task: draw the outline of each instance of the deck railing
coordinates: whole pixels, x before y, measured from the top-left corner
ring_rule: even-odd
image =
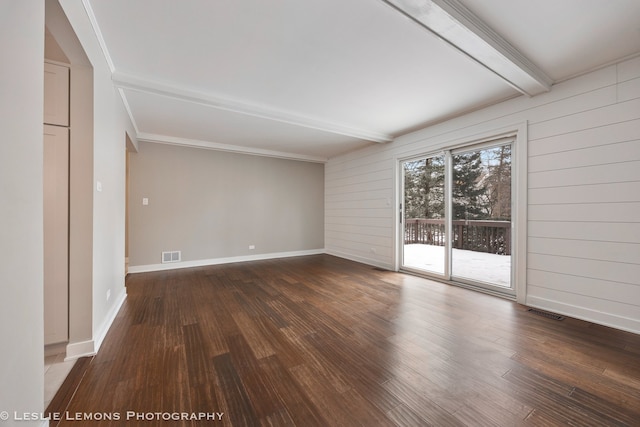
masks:
[[[453,220],[453,248],[498,254],[511,255],[511,223],[507,221],[483,220]],[[445,223],[443,219],[405,219],[405,245],[414,243],[444,246],[445,242]]]

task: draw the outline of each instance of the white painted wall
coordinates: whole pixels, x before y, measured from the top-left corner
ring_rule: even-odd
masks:
[[[57,0],[45,0],[45,23],[50,37],[45,39],[45,55],[48,59],[47,44],[57,46],[61,51],[57,56],[68,62],[71,68],[70,91],[70,154],[69,247],[69,342],[67,353],[70,358],[92,351],[93,347],[92,315],[93,281],[93,156],[93,68],[60,5]]]
[[[92,341],[78,347],[78,354],[84,349],[89,351],[98,349],[110,324],[126,294],[124,285],[125,193],[125,160],[126,134],[135,135],[133,127],[129,120],[121,99],[111,80],[111,72],[81,2],[70,0],[64,0],[60,3],[84,50],[93,68],[93,248],[92,325]],[[102,191],[97,190],[98,181],[101,185]],[[107,300],[107,293],[111,294]]]
[[[9,411],[10,421],[0,423],[4,426],[19,426],[41,425],[40,421],[13,421],[13,412],[42,412],[44,403],[43,278],[43,187],[42,179],[44,36],[44,2],[40,0],[0,2],[0,50],[5,58],[11,58],[10,63],[4,63],[0,85],[0,112],[3,134],[0,148],[0,290],[0,411]]]
[[[139,152],[130,155],[130,267],[129,272],[151,271],[168,268],[174,268],[324,252],[324,164],[145,142],[140,142]],[[182,251],[182,262],[161,264],[161,252],[177,250]],[[148,198],[149,205],[142,205],[142,198]]]
[[[70,105],[71,126],[70,147],[70,220],[69,285],[70,289],[69,312],[69,341],[73,355],[76,343],[83,343],[92,340],[92,310],[91,306],[92,296],[93,270],[92,265],[93,243],[92,233],[93,227],[93,110],[93,70],[90,65],[83,65],[78,61],[71,64]],[[80,355],[84,350],[80,349]]]
[[[398,138],[391,144],[374,146],[329,160],[325,170],[325,247],[328,253],[388,268],[395,267],[396,158],[418,154],[445,143],[518,123],[528,122],[528,235],[526,304],[634,332],[640,332],[640,58],[635,58],[573,79],[554,86],[551,92],[531,98],[519,97]]]

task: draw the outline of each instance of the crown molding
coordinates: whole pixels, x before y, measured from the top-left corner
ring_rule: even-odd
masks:
[[[493,72],[523,94],[533,96],[550,90],[553,82],[543,71],[463,5],[459,0],[381,0],[405,15],[481,65]]]
[[[154,134],[146,133],[138,133],[136,137],[138,141],[158,143],[172,145],[237,153],[242,154],[253,155],[291,160],[303,161],[317,163],[326,163],[329,158],[277,151],[218,143],[213,142]]]
[[[130,106],[123,89],[119,88],[117,88],[119,94],[126,112],[129,118],[136,133],[136,134],[140,134],[139,128],[136,121]]]
[[[106,62],[112,74],[112,80],[119,92],[126,110],[137,132],[137,126],[136,121],[123,89],[131,90],[163,96],[187,102],[194,103],[217,109],[303,127],[378,143],[385,143],[393,141],[393,136],[378,132],[355,128],[347,125],[331,122],[263,106],[257,106],[244,102],[185,89],[139,77],[117,72],[89,0],[82,0],[82,3]]]
[[[390,142],[394,139],[392,135],[357,128],[337,123],[314,118],[265,106],[260,106],[237,100],[212,95],[178,87],[137,76],[115,72],[112,76],[112,80],[117,88],[162,96],[186,102],[198,104],[212,108],[265,119],[359,139],[381,143]]]
[[[82,4],[89,20],[94,33],[97,39],[99,45],[103,53],[105,59],[112,74],[115,70],[115,67],[109,52],[105,41],[99,26],[93,10],[90,4],[90,0],[82,0]]]

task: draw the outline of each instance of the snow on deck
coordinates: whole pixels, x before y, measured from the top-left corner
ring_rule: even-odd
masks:
[[[452,276],[509,287],[510,286],[511,256],[457,249],[453,249]],[[404,248],[404,266],[444,274],[444,247],[424,244],[406,244]]]

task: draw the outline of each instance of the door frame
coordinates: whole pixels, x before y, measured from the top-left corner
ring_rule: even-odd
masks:
[[[528,206],[527,197],[528,193],[527,184],[527,145],[528,141],[527,130],[528,126],[526,121],[497,128],[481,125],[486,129],[473,133],[467,131],[461,135],[451,138],[451,134],[443,135],[432,140],[425,140],[421,148],[413,150],[405,155],[396,156],[394,164],[396,185],[394,197],[395,201],[394,226],[395,243],[394,254],[394,271],[405,271],[402,267],[402,254],[404,239],[404,222],[399,207],[403,202],[404,188],[404,181],[402,163],[408,160],[421,158],[438,153],[450,152],[475,145],[480,146],[485,143],[489,146],[501,139],[510,138],[514,140],[512,147],[512,222],[511,226],[512,238],[512,282],[514,295],[509,295],[502,292],[497,292],[470,284],[441,278],[413,270],[406,272],[416,274],[448,283],[515,300],[523,305],[526,301],[527,279],[527,214]],[[445,276],[450,273],[450,259],[446,259]],[[451,185],[451,177],[449,172],[445,176],[445,185]],[[444,214],[450,216],[450,211]],[[446,206],[451,205],[449,200]],[[447,234],[452,231],[447,229]]]
[[[399,178],[400,182],[398,198],[398,207],[400,208],[398,214],[398,225],[399,227],[398,242],[399,251],[398,256],[398,270],[431,277],[441,280],[447,280],[450,276],[450,249],[449,251],[450,243],[448,238],[445,239],[445,245],[443,246],[444,256],[443,274],[427,270],[423,270],[416,268],[412,268],[404,265],[404,242],[406,234],[406,229],[404,197],[405,183],[404,163],[437,157],[443,157],[446,166],[449,156],[448,151],[439,150],[405,158],[398,159]],[[449,236],[449,223],[448,218],[450,207],[450,196],[446,190],[451,182],[447,169],[445,165],[444,196],[444,200],[445,236]]]
[[[515,286],[515,270],[513,262],[510,263],[510,288],[505,288],[488,283],[484,284],[480,281],[458,276],[455,276],[453,269],[453,256],[449,260],[449,276],[447,276],[450,281],[463,284],[472,287],[482,288],[492,293],[503,294],[507,297],[514,298],[516,293]],[[512,153],[515,145],[515,137],[504,137],[476,144],[467,145],[448,151],[449,155],[451,167],[449,169],[449,173],[453,174],[453,155],[461,154],[499,147],[509,145]],[[512,214],[515,212],[513,200],[514,202],[515,190],[513,168],[513,155],[510,166],[511,172],[511,182],[510,201]],[[515,221],[513,217],[510,221],[510,247],[514,247],[514,233]],[[447,222],[452,229],[453,218],[448,218]],[[448,202],[450,207],[452,207],[451,197]],[[512,261],[514,255],[510,255]]]

